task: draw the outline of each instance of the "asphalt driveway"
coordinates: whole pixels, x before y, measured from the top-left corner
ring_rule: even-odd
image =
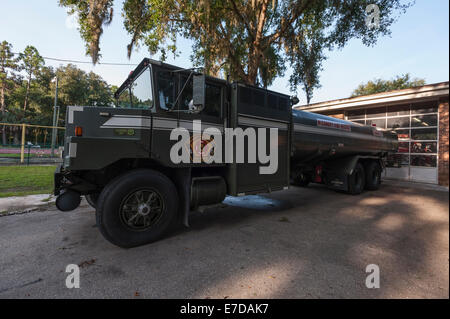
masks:
[[[413,186],[401,186],[391,183],[384,183],[379,191],[353,196],[334,192],[319,186],[311,186],[305,189],[294,187],[288,190],[267,195],[228,199],[223,206],[191,214],[191,228],[183,229],[156,243],[128,250],[116,247],[104,240],[95,225],[95,212],[85,203],[74,212],[62,213],[53,208],[25,214],[0,217],[0,298],[94,298],[309,298],[449,298],[449,192]],[[65,284],[67,275],[65,269],[68,264],[80,265],[80,289],[68,289]],[[380,268],[380,289],[366,288],[366,267],[371,263]]]

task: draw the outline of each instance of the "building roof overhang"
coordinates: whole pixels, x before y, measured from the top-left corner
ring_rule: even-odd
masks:
[[[416,102],[440,98],[449,96],[449,83],[448,81],[418,87],[374,94],[350,98],[333,100],[306,105],[298,105],[293,108],[313,112],[322,112],[345,109],[368,108],[387,105],[400,104],[413,101]]]

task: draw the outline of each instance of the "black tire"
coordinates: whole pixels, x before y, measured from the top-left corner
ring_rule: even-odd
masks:
[[[300,173],[294,178],[293,183],[296,186],[303,187],[307,187],[309,184],[311,180],[311,179],[308,174],[302,173]]]
[[[138,169],[120,176],[113,180],[102,190],[97,203],[96,219],[98,228],[104,237],[113,244],[125,248],[129,248],[151,243],[163,237],[170,229],[176,220],[178,205],[178,196],[176,187],[168,177],[156,171],[148,169]]]
[[[98,199],[100,195],[99,193],[95,193],[86,195],[85,194],[85,198],[89,205],[95,209],[96,209]]]
[[[366,181],[365,185],[365,189],[370,190],[378,190],[380,186],[381,182],[381,175],[382,171],[381,167],[378,162],[374,161],[369,161],[365,168],[365,177]]]
[[[364,190],[365,184],[365,171],[363,166],[361,163],[357,163],[357,164],[354,170],[348,179],[349,183],[348,192],[349,194],[356,195],[360,194]]]

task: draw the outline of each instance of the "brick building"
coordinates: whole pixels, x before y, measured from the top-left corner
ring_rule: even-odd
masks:
[[[431,183],[447,186],[449,185],[449,81],[418,87],[344,99],[334,100],[318,103],[294,107],[306,111],[314,112],[363,124],[376,126],[383,129],[396,131],[399,138],[399,148],[396,154],[390,156],[385,174],[387,178],[398,179],[420,182]]]

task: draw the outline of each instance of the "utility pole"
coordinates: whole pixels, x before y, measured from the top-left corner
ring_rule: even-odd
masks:
[[[59,106],[57,105],[58,89],[58,79],[56,75],[54,79],[56,83],[55,94],[54,106],[53,115],[53,125],[52,132],[51,151],[51,155],[54,156],[54,151],[56,138],[57,130],[56,128],[57,124],[57,118],[59,115]]]

